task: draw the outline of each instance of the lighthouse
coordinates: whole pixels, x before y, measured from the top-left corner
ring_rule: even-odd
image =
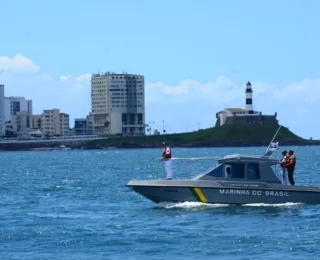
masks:
[[[246,92],[245,90],[246,96],[246,109],[247,113],[252,114],[254,113],[253,109],[252,96],[252,90],[250,81],[248,81],[246,85]]]

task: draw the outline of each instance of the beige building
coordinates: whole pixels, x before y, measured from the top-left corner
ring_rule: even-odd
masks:
[[[22,111],[17,113],[11,117],[11,120],[6,122],[6,130],[13,132],[13,133],[19,137],[23,138],[28,137],[30,136],[30,132],[38,131],[37,134],[40,130],[41,126],[41,116],[39,115],[31,115],[31,114],[27,112]]]
[[[60,113],[60,109],[54,109],[50,110],[44,110],[41,116],[41,130],[44,135],[48,136],[65,135],[69,135],[69,115],[64,113]]]
[[[42,115],[32,115],[31,117],[30,115],[29,122],[30,129],[41,129],[42,127]]]
[[[70,135],[70,130],[69,119],[69,115],[65,113],[60,113],[60,134],[64,136],[66,136]]]
[[[102,135],[110,134],[111,135],[117,134],[128,135],[145,135],[145,104],[144,81],[144,76],[140,75],[128,74],[104,73],[106,74],[93,74],[91,78],[91,111],[90,115],[91,121],[88,125],[91,125],[93,134]]]
[[[30,122],[29,117],[30,119],[30,114],[27,112],[17,112],[13,117],[12,115],[11,120],[13,127],[14,132],[19,133],[17,134],[22,135],[27,132],[30,126],[29,124]]]

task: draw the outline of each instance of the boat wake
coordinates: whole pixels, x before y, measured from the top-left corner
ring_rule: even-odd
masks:
[[[227,207],[236,206],[232,204],[213,204],[197,202],[193,202],[173,203],[167,203],[163,202],[156,205],[156,207],[158,207],[168,209],[179,209],[177,208],[184,209],[197,209],[216,208]],[[289,208],[294,208],[304,204],[302,203],[297,203],[287,202],[289,203],[270,204],[262,203],[244,204],[240,206],[239,204],[239,207],[268,207]]]
[[[189,209],[197,209],[202,208],[200,209],[207,208],[212,208],[227,207],[231,205],[227,204],[213,204],[197,202],[184,202],[182,203],[161,203],[157,204],[157,207],[168,209],[180,208]]]
[[[242,206],[257,207],[282,207],[287,208],[296,207],[304,204],[302,203],[296,203],[288,202],[286,203],[271,204],[261,203],[245,204]]]

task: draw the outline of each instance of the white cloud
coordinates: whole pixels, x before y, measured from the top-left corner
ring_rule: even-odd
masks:
[[[16,54],[14,57],[2,56],[0,56],[0,71],[4,72],[19,73],[25,73],[36,72],[39,70],[39,66],[35,65],[31,60],[25,57],[20,54]]]
[[[91,73],[87,73],[82,75],[81,75],[75,78],[76,81],[80,82],[84,82],[89,83],[91,78]]]
[[[72,75],[63,75],[61,76],[60,77],[61,82],[62,81],[66,81],[72,77]]]
[[[146,84],[146,112],[147,122],[154,121],[153,127],[161,130],[164,122],[164,128],[170,132],[178,132],[196,130],[199,122],[201,128],[212,127],[215,123],[215,112],[227,107],[245,107],[245,82],[238,84],[227,78],[222,76],[211,82],[201,82],[190,79],[183,80],[176,84],[170,85],[160,82],[151,82]],[[74,118],[84,117],[89,113],[91,104],[90,95],[90,81],[91,73],[85,73],[77,76],[63,75],[57,79],[53,78],[50,74],[44,72],[29,59],[19,54],[13,57],[0,57],[0,84],[5,84],[5,96],[23,96],[34,101],[34,113],[40,113],[44,109],[60,108],[61,112],[70,113],[72,127]],[[306,79],[300,82],[292,82],[282,86],[266,82],[252,81],[254,109],[270,114],[278,112],[280,122],[303,137],[309,137],[320,138],[318,131],[320,124],[317,119],[317,113],[320,109],[320,79]]]
[[[72,120],[77,117],[84,117],[89,113],[90,107],[90,87],[89,82],[90,74],[88,73],[75,77],[75,78],[70,75],[64,75],[57,79],[53,78],[50,74],[42,71],[38,65],[36,65],[30,60],[19,54],[12,58],[8,57],[0,57],[0,68],[2,69],[2,73],[0,73],[0,84],[5,84],[5,96],[23,96],[29,99],[33,100],[33,107],[34,113],[40,113],[45,109],[59,108],[62,112],[69,113]],[[71,126],[73,126],[73,122],[71,122]]]

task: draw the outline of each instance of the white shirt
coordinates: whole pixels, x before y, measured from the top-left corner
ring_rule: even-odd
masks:
[[[282,160],[282,163],[286,163],[287,159],[287,156],[284,156]]]

